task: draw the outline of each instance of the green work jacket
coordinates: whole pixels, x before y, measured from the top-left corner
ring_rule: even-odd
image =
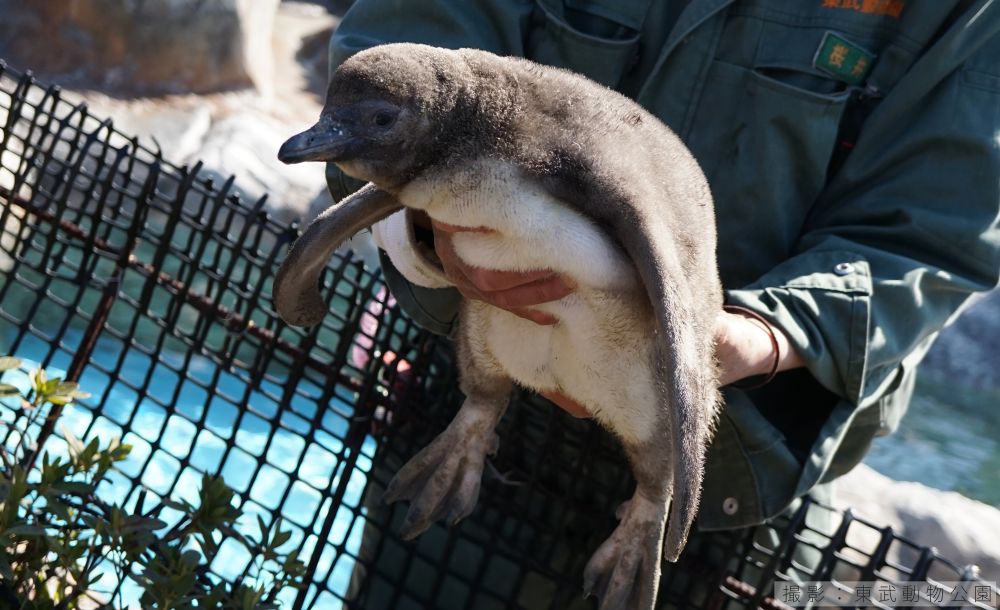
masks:
[[[359,0],[344,18],[331,43],[332,69],[356,51],[384,42],[411,41],[446,47],[475,47],[568,68],[633,97],[680,135],[699,161],[710,182],[716,205],[719,265],[727,302],[753,309],[782,329],[805,360],[807,369],[783,374],[759,391],[724,390],[726,404],[710,451],[698,527],[707,530],[755,525],[783,511],[797,497],[856,465],[874,437],[894,429],[912,394],[915,367],[938,332],[974,293],[996,286],[1000,264],[1000,2],[943,0],[638,0]],[[390,268],[385,270],[399,302],[420,324],[447,333],[455,315],[455,293],[414,288]],[[333,168],[327,173],[334,196],[344,196],[353,186]]]

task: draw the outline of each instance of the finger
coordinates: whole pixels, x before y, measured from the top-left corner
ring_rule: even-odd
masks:
[[[485,226],[467,227],[445,223],[437,220],[431,219],[431,225],[434,230],[436,235],[440,232],[447,233],[471,232],[482,233],[495,233],[496,231]]]
[[[462,263],[462,271],[471,283],[483,292],[495,292],[506,291],[519,288],[529,284],[557,277],[553,271],[547,269],[528,271],[501,271],[469,266]],[[556,300],[560,297],[547,300]],[[534,304],[546,301],[538,301]]]
[[[590,418],[591,414],[584,406],[568,397],[560,392],[555,391],[551,392],[541,391],[539,394],[574,417],[579,418]]]
[[[467,282],[483,293],[503,291],[551,277],[555,274],[550,270],[516,271],[501,271],[470,266],[461,259],[455,250],[452,238],[453,234],[465,232],[494,233],[494,230],[483,227],[461,227],[432,220],[435,235],[434,239],[435,249],[447,275],[453,283]],[[559,300],[564,294],[547,300]],[[532,304],[547,301],[538,301]]]
[[[528,308],[532,306],[559,300],[572,293],[575,287],[571,282],[561,276],[550,273],[544,277],[528,283],[497,291],[484,290],[476,284],[491,303],[499,307],[510,310]]]
[[[530,309],[511,309],[510,312],[518,316],[533,322],[539,325],[553,325],[559,322],[559,319],[554,315],[541,311]]]
[[[436,234],[434,240],[435,251],[441,263],[447,278],[458,287],[467,297],[472,295],[465,294],[465,290],[472,287],[471,283],[465,275],[463,266],[454,249],[450,234],[444,233]]]

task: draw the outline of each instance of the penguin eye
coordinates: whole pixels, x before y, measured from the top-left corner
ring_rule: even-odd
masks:
[[[387,111],[378,111],[373,115],[372,120],[373,124],[378,127],[387,127],[393,123],[395,119],[395,115]]]

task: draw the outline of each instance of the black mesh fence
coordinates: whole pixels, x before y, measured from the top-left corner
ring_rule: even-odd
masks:
[[[286,608],[588,608],[594,603],[582,599],[581,575],[587,559],[614,527],[614,509],[631,491],[630,473],[614,441],[593,424],[572,418],[527,393],[516,396],[501,425],[501,451],[489,462],[477,510],[457,527],[436,526],[415,541],[403,542],[397,534],[406,507],[382,507],[378,495],[399,466],[443,429],[460,404],[448,342],[416,328],[393,304],[378,273],[347,254],[334,257],[322,278],[330,313],[318,327],[303,329],[283,325],[271,306],[271,278],[299,229],[273,220],[264,201],[243,202],[232,193],[233,181],[211,181],[199,166],[177,167],[77,104],[0,64],[0,350],[77,381],[93,396],[58,412],[34,432],[51,452],[65,452],[65,429],[82,438],[119,436],[135,449],[100,494],[130,505],[139,492],[194,501],[201,473],[222,474],[246,512],[269,521],[281,516],[294,533],[287,545],[302,549],[308,566],[305,589],[282,592]],[[966,606],[997,608],[997,591],[984,586],[973,568],[960,566],[886,529],[806,500],[797,511],[759,528],[696,536],[681,562],[665,570],[662,601],[678,608],[783,607],[773,596],[775,583],[799,581],[966,582],[987,594]],[[241,546],[225,540],[211,564],[211,579],[233,580],[251,558]],[[14,411],[0,404],[4,443],[12,441]]]

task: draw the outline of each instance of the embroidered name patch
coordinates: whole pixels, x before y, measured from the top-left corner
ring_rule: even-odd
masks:
[[[851,85],[858,85],[863,81],[870,71],[875,55],[858,45],[831,31],[825,33],[813,60],[813,66],[834,76]]]
[[[905,4],[904,0],[822,0],[822,7],[834,9],[851,10],[867,14],[889,16],[898,19],[903,11]]]

